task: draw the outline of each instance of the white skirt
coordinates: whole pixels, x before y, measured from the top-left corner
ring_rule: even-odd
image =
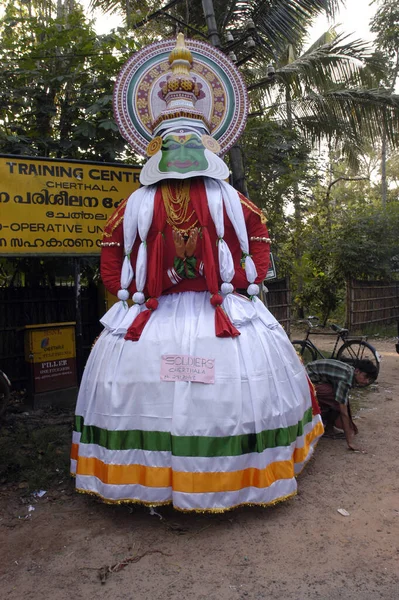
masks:
[[[73,437],[71,467],[79,491],[93,493],[110,502],[139,502],[154,506],[169,503],[180,510],[221,511],[243,504],[272,504],[295,494],[297,486],[295,477],[310,457],[323,429],[320,416],[312,407],[313,392],[304,368],[283,329],[259,299],[251,301],[241,296],[229,298],[228,312],[241,335],[235,338],[218,338],[215,334],[215,309],[211,306],[209,292],[187,292],[159,297],[159,308],[153,312],[138,342],[126,341],[123,336],[104,330],[94,347],[88,360],[79,393]],[[214,384],[191,381],[170,381],[161,379],[161,362],[164,355],[176,355],[211,360],[214,365]]]

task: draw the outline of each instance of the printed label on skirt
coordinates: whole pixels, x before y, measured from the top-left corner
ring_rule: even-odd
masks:
[[[161,373],[160,378],[164,381],[187,381],[211,384],[215,383],[215,359],[190,356],[188,355],[162,355],[161,366]]]

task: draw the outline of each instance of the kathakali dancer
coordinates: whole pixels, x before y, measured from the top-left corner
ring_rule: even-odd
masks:
[[[201,41],[185,40],[181,33],[176,39],[155,43],[134,54],[121,71],[114,92],[114,111],[121,133],[137,151],[150,157],[140,174],[141,187],[122,203],[107,223],[102,244],[101,272],[104,285],[120,299],[101,319],[104,329],[89,357],[80,388],[73,439],[72,468],[78,491],[96,494],[107,502],[137,502],[153,506],[168,504],[185,511],[223,511],[243,504],[269,505],[296,494],[296,477],[308,460],[324,430],[311,384],[284,330],[259,299],[259,286],[267,273],[270,241],[262,211],[225,181],[230,173],[220,156],[234,144],[245,126],[248,103],[245,86],[237,69],[223,53]],[[247,289],[248,298],[235,290]]]

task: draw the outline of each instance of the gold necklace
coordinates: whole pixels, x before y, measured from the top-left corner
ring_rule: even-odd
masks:
[[[178,226],[188,223],[195,216],[195,212],[193,209],[188,216],[190,196],[190,182],[185,180],[182,181],[176,181],[174,185],[174,196],[169,182],[162,182],[161,187],[161,191],[167,217],[166,221],[173,229],[185,233],[194,228],[198,222],[197,218],[195,222],[185,229]]]

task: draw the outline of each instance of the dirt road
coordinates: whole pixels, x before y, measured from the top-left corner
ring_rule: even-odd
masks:
[[[102,504],[90,497],[75,494],[72,481],[60,481],[41,498],[22,497],[20,488],[6,485],[0,495],[0,597],[9,600],[76,600],[92,598],[98,600],[239,600],[303,600],[397,600],[399,596],[399,462],[398,458],[399,378],[399,356],[395,352],[393,339],[375,343],[383,358],[379,384],[358,392],[359,411],[356,416],[359,429],[358,443],[367,450],[367,454],[350,453],[342,440],[322,439],[311,463],[299,478],[299,493],[294,499],[268,509],[246,508],[219,515],[188,515],[175,512],[171,509],[158,509],[154,515],[147,509],[136,506],[111,506]],[[337,509],[345,509],[350,516],[342,516]]]

